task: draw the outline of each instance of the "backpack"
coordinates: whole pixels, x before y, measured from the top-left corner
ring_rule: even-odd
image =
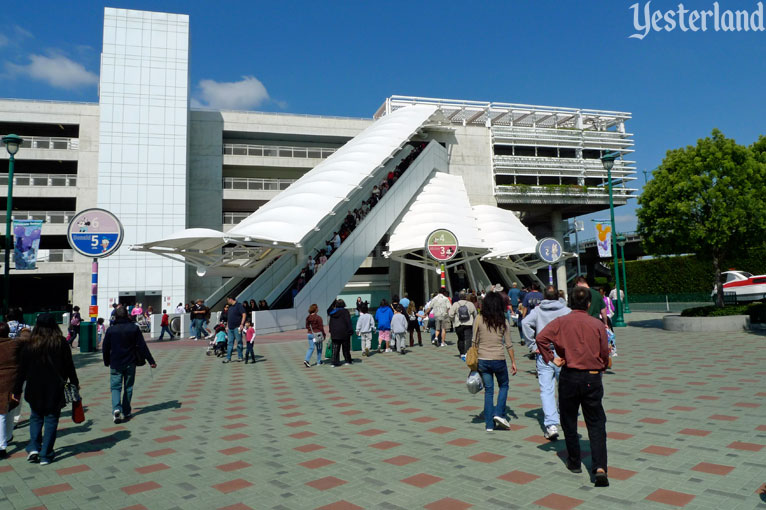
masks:
[[[468,308],[466,304],[463,304],[458,308],[457,313],[459,321],[459,322],[464,323],[469,321],[470,319],[470,314]]]

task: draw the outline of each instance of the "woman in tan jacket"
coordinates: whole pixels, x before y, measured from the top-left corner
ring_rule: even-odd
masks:
[[[481,375],[485,390],[485,397],[484,414],[487,431],[493,431],[496,427],[504,429],[509,428],[509,423],[505,417],[505,409],[509,384],[508,368],[506,363],[505,352],[507,351],[511,360],[511,371],[514,376],[517,370],[510,334],[510,326],[505,316],[505,305],[502,297],[497,292],[490,292],[484,298],[480,315],[475,321],[473,331],[473,345],[477,346],[478,356],[478,370]],[[497,402],[494,406],[494,379],[496,377],[499,389]]]

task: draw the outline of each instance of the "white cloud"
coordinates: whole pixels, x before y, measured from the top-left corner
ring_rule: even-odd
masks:
[[[256,107],[270,100],[268,92],[262,82],[252,76],[243,76],[242,80],[234,82],[218,82],[214,80],[207,79],[199,81],[199,99],[192,101],[192,106],[200,106],[220,109],[243,110]]]
[[[88,70],[81,64],[61,55],[52,55],[48,56],[32,54],[29,58],[29,63],[24,65],[6,63],[6,67],[11,75],[24,75],[36,80],[43,81],[56,88],[73,89],[98,84],[98,75]]]

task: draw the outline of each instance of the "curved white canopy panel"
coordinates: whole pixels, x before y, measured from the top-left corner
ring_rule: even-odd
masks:
[[[353,190],[368,178],[417,132],[420,128],[436,111],[436,107],[429,105],[418,105],[398,110],[374,123],[289,187],[226,233],[228,238],[248,238],[255,242],[277,242],[281,244],[297,244],[316,227],[325,216],[333,210],[342,208],[342,202]],[[336,189],[328,195],[326,183],[334,182]],[[314,189],[306,183],[320,183]]]
[[[449,229],[458,238],[459,250],[474,251],[484,251],[488,248],[479,231],[467,194],[462,177],[438,172],[425,184],[423,189],[410,206],[391,236],[388,244],[390,253],[395,255],[423,249],[428,235],[436,229]]]
[[[481,258],[485,259],[515,255],[522,255],[535,253],[537,240],[527,229],[515,214],[511,211],[488,205],[477,205],[472,208],[482,235],[491,251]]]
[[[131,248],[132,250],[147,251],[152,248],[176,250],[194,250],[198,252],[205,252],[211,250],[218,250],[224,243],[224,233],[216,230],[203,228],[190,228],[174,233],[162,240],[135,245]]]

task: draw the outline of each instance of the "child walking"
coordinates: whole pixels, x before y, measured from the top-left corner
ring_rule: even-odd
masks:
[[[97,323],[97,350],[101,350],[101,346],[104,335],[106,330],[103,318],[98,318]]]
[[[358,306],[360,314],[356,327],[356,334],[361,336],[362,347],[363,351],[363,356],[367,357],[369,354],[373,332],[375,329],[375,324],[372,315],[368,313],[369,309],[367,303],[362,302]]]
[[[393,350],[397,350],[401,354],[405,354],[405,341],[408,325],[407,317],[404,314],[404,310],[401,305],[397,304],[394,309],[394,315],[391,324],[391,328],[394,338],[392,341],[393,345]]]
[[[167,310],[163,309],[162,311],[161,324],[161,331],[158,341],[162,341],[166,332],[169,336],[171,341],[174,338],[172,333],[169,328],[169,315],[167,314]]]
[[[246,320],[245,325],[246,351],[245,356],[245,364],[248,364],[250,358],[252,358],[252,363],[256,363],[254,352],[254,348],[255,330],[252,326],[252,322]]]

